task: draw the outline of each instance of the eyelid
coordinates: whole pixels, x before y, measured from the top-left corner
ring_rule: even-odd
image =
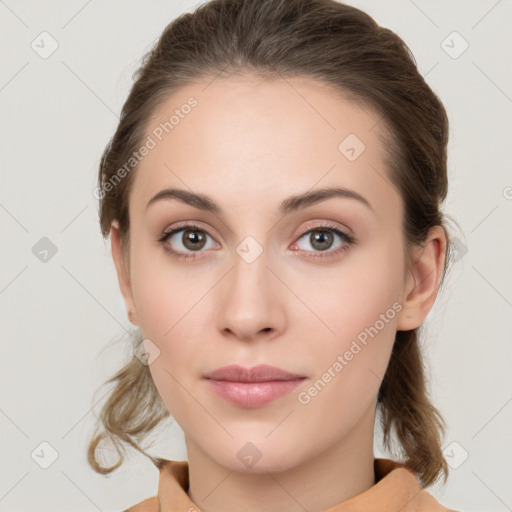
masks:
[[[316,259],[317,258],[323,259],[324,258],[335,258],[344,252],[349,250],[351,247],[357,243],[356,237],[347,232],[353,233],[352,230],[345,230],[329,222],[324,222],[319,225],[315,225],[304,231],[302,233],[292,245],[292,247],[296,246],[302,238],[306,237],[307,235],[316,231],[321,232],[328,232],[332,233],[342,240],[341,246],[335,249],[329,249],[325,251],[302,251],[309,254],[308,258]],[[297,249],[291,249],[295,251]]]
[[[168,239],[177,232],[185,230],[196,230],[204,232],[208,236],[217,244],[216,238],[211,234],[209,229],[204,227],[200,225],[200,221],[181,221],[169,228],[164,229],[161,234],[157,238],[160,243]],[[200,252],[205,252],[203,251],[197,251]]]
[[[356,241],[355,235],[352,229],[347,226],[336,223],[333,221],[325,219],[316,219],[318,220],[308,221],[304,224],[302,226],[293,236],[296,238],[300,237],[309,232],[316,229],[322,229],[329,228],[336,229],[344,233],[347,237],[352,239]]]
[[[195,229],[203,231],[209,236],[214,239],[216,238],[210,233],[210,229],[201,225],[201,221],[189,220],[191,221],[181,221],[177,223],[172,225],[172,227],[166,228],[162,231],[161,235],[162,237],[166,236],[170,236],[171,234],[175,234],[175,232],[180,231],[186,229]]]
[[[332,221],[328,220],[316,220],[314,221],[309,221],[292,235],[294,239],[299,238],[303,236],[312,230],[324,228],[331,228],[340,230],[348,237],[356,241],[356,239],[352,229],[347,226],[342,226],[334,225]],[[185,228],[194,228],[205,231],[211,238],[215,238],[210,233],[209,228],[201,226],[201,221],[190,220],[188,221],[181,221],[173,225],[173,228],[167,228],[162,231],[162,237],[168,235]]]

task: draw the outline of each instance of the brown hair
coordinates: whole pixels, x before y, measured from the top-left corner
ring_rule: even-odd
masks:
[[[223,73],[227,76],[251,72],[263,78],[298,77],[313,78],[378,113],[383,133],[388,137],[390,180],[399,191],[404,203],[403,233],[406,244],[406,260],[410,264],[412,247],[425,241],[430,227],[445,224],[440,208],[447,194],[447,163],[448,119],[442,103],[419,73],[413,56],[406,44],[391,30],[381,27],[367,14],[356,8],[331,0],[212,0],[190,13],[183,14],[168,25],[151,51],[146,54],[122,111],[118,128],[102,154],[98,179],[100,190],[99,215],[103,237],[108,237],[112,220],[118,221],[123,240],[129,242],[128,198],[134,175],[132,171],[120,180],[118,171],[140,146],[148,123],[158,106],[180,88]],[[432,485],[443,472],[445,483],[449,470],[441,449],[445,422],[428,397],[418,331],[397,331],[391,358],[377,397],[385,448],[392,450],[392,435],[397,437],[405,463],[417,471],[423,486]],[[143,451],[139,444],[159,422],[169,415],[154,385],[148,368],[134,356],[108,383],[116,383],[101,412],[100,425],[88,447],[88,462],[96,472],[108,474],[123,463],[121,451],[123,442],[142,452],[159,467],[164,459],[155,458]],[[96,450],[103,439],[110,440],[121,457],[115,466],[103,467],[96,459]],[[445,228],[448,244],[442,283],[450,260],[449,238]],[[136,335],[133,340],[134,346],[142,340]]]

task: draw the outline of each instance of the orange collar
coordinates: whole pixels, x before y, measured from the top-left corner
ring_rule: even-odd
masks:
[[[404,464],[383,458],[377,458],[373,460],[377,483],[366,491],[346,501],[328,509],[323,512],[432,512],[450,512],[450,510],[439,504],[434,497],[424,490],[419,484],[416,473],[409,467]],[[192,502],[187,493],[189,484],[188,462],[167,460],[160,469],[158,496],[149,498],[129,509],[124,512],[184,512],[188,511],[201,512],[200,508]]]

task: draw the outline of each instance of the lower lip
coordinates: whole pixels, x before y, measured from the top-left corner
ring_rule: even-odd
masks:
[[[305,381],[305,378],[283,381],[251,382],[252,383],[244,382],[223,381],[207,379],[215,392],[228,401],[240,407],[252,408],[261,407],[289,393],[299,385]]]

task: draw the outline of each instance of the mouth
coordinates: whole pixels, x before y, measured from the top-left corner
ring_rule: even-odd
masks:
[[[274,401],[290,392],[306,380],[305,376],[292,373],[276,367],[265,365],[261,365],[251,368],[247,368],[237,365],[230,365],[210,372],[203,377],[210,385],[215,393],[236,406],[247,408],[261,407]]]
[[[303,375],[295,374],[274,366],[264,365],[260,365],[250,368],[243,367],[239,365],[229,365],[217,369],[204,375],[204,378],[220,381],[243,382],[249,383],[254,382],[288,381],[292,380],[306,378]]]

